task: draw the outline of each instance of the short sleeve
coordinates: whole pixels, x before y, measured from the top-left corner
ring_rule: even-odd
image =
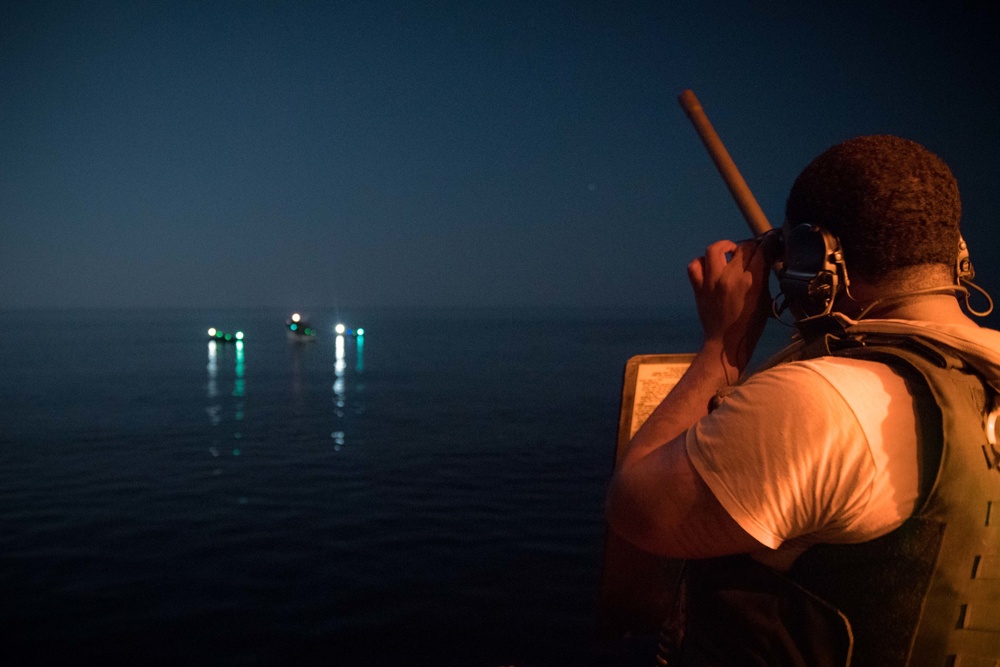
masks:
[[[876,471],[866,435],[850,405],[830,382],[807,363],[793,362],[761,372],[730,393],[718,407],[687,431],[686,450],[694,467],[729,514],[749,534],[772,550],[801,535],[843,530],[865,512]]]

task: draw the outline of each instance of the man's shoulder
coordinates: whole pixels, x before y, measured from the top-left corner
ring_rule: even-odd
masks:
[[[762,370],[747,379],[742,386],[732,391],[727,398],[737,398],[731,407],[757,414],[767,414],[769,419],[780,419],[782,415],[805,415],[824,423],[841,421],[847,414],[870,415],[887,410],[887,405],[909,400],[910,392],[906,380],[897,368],[881,361],[833,356],[821,356],[807,359],[789,361]]]
[[[1000,331],[984,327],[911,320],[874,319],[855,322],[846,328],[847,336],[864,336],[875,335],[883,337],[904,339],[915,338],[936,342],[941,345],[958,349],[975,349],[991,351],[1000,356]]]
[[[834,403],[841,402],[851,406],[870,399],[873,394],[897,393],[905,390],[905,385],[894,368],[878,361],[830,356],[824,356],[803,360],[789,361],[760,371],[749,377],[742,385],[730,392],[743,400],[740,404],[756,406],[757,410],[776,411],[831,408]]]
[[[1000,331],[983,327],[911,320],[874,319],[855,321],[840,316],[839,323],[830,337],[833,344],[821,344],[824,338],[814,338],[808,341],[799,339],[778,353],[764,365],[769,368],[776,368],[805,359],[818,360],[817,365],[830,363],[836,366],[851,366],[840,361],[831,361],[839,354],[857,358],[866,358],[865,348],[878,348],[884,352],[894,347],[901,349],[927,347],[941,351],[952,357],[956,357],[985,377],[994,388],[1000,391]]]
[[[826,355],[805,359],[792,360],[763,369],[748,379],[748,384],[762,381],[788,383],[791,388],[802,384],[815,385],[828,384],[831,375],[846,375],[860,379],[864,376],[877,376],[894,372],[884,362],[872,359],[831,355]]]
[[[848,330],[853,335],[897,336],[901,338],[913,338],[937,347],[962,360],[964,364],[982,375],[995,390],[1000,391],[1000,331],[979,326],[961,326],[926,322],[891,320],[861,321]]]

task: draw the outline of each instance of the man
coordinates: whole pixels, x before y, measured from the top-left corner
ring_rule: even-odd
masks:
[[[853,138],[824,152],[799,175],[787,199],[781,289],[799,320],[800,338],[781,362],[740,380],[771,308],[767,285],[777,238],[745,243],[716,242],[688,267],[705,339],[687,373],[631,440],[614,475],[608,495],[608,518],[613,530],[642,549],[665,557],[687,559],[685,605],[671,622],[681,649],[673,656],[679,665],[948,665],[963,659],[995,665],[1000,653],[1000,447],[983,426],[995,417],[1000,386],[1000,332],[981,328],[963,312],[959,299],[970,273],[959,231],[960,198],[948,166],[920,145],[891,135]],[[796,264],[822,232],[819,268],[796,273]]]

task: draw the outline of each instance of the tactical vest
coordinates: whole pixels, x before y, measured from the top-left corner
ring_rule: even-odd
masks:
[[[959,359],[919,339],[886,336],[861,339],[827,335],[815,342],[798,359],[829,354],[888,363],[905,377],[916,402],[923,446],[920,478],[923,500],[918,510],[900,528],[869,542],[851,545],[816,545],[799,557],[788,575],[780,574],[744,555],[687,563],[684,633],[678,664],[689,667],[761,665],[881,667],[1000,667],[1000,457],[999,446],[988,443],[983,419],[997,407],[994,395],[988,400],[982,379]]]

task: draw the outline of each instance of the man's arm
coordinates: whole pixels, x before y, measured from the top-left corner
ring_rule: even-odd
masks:
[[[692,261],[688,270],[704,332],[704,343],[685,375],[641,427],[629,443],[611,481],[608,498],[608,520],[615,531],[644,550],[670,557],[705,557],[750,551],[763,547],[730,517],[692,466],[685,449],[686,430],[707,414],[710,399],[742,373],[762,332],[765,319],[769,265],[768,249],[753,241],[738,246],[726,240],[710,245],[704,256]]]
[[[657,555],[675,558],[703,558],[761,550],[765,547],[741,528],[722,506],[696,471],[688,458],[683,433],[646,457],[641,463],[616,471],[608,498],[608,519],[614,531],[643,550]]]

